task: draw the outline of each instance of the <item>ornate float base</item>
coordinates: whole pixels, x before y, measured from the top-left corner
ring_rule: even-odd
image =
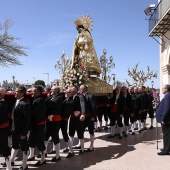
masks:
[[[96,96],[107,95],[112,95],[113,91],[113,86],[112,86],[104,81],[101,80],[97,77],[92,77],[88,79],[85,84],[89,85],[88,86],[88,91]]]

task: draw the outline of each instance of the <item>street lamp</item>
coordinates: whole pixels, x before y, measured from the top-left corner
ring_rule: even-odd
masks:
[[[64,71],[71,66],[71,62],[72,60],[68,57],[70,56],[66,57],[65,53],[64,49],[60,58],[58,56],[57,59],[55,66],[55,69],[60,71],[58,72],[61,74],[63,74]]]
[[[151,81],[152,89],[153,90],[154,81]]]
[[[34,83],[32,84],[35,84],[35,77],[31,77],[34,79]]]
[[[107,81],[107,72],[110,73],[112,68],[116,67],[115,66],[115,64],[113,62],[113,58],[111,55],[108,62],[108,59],[106,57],[107,52],[105,48],[103,51],[103,54],[100,58],[100,64],[102,71],[102,79],[105,81]]]
[[[47,74],[47,85],[49,85],[49,73],[45,73],[43,74]]]

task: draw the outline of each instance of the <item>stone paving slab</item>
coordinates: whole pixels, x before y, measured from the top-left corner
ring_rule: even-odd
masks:
[[[61,152],[65,145],[62,139],[61,141],[61,146],[60,155],[62,160],[58,162],[54,163],[50,163],[50,161],[54,155],[50,155],[47,159],[47,164],[44,165],[38,168],[33,167],[32,164],[35,163],[34,161],[29,163],[29,169],[38,169],[43,170],[47,169],[52,170],[94,170],[149,170],[161,170],[166,169],[166,170],[170,169],[170,156],[158,156],[157,153],[162,146],[162,137],[161,128],[158,124],[158,148],[157,150],[156,128],[149,130],[145,131],[140,134],[138,132],[133,136],[129,133],[127,138],[119,139],[116,137],[109,139],[107,137],[109,133],[109,130],[104,131],[95,133],[95,150],[92,152],[84,154],[80,156],[78,154],[78,150],[75,150],[75,156],[71,158],[66,158],[66,154]],[[85,132],[85,148],[88,148],[90,143],[88,138],[89,136],[88,132]],[[21,163],[21,152],[17,155],[19,161],[16,161],[17,166],[14,166],[14,170],[18,168]],[[52,146],[50,143],[48,150],[50,150]],[[0,162],[2,162],[4,158],[0,158]],[[0,166],[0,169],[5,170],[5,169]]]

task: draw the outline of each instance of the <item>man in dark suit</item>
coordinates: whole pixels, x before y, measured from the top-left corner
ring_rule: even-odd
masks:
[[[27,157],[29,148],[27,139],[27,135],[29,127],[31,120],[31,111],[29,101],[25,98],[26,92],[26,88],[22,86],[19,87],[15,89],[15,98],[17,99],[15,105],[13,109],[12,116],[13,121],[12,128],[12,144],[11,159],[11,163],[12,161],[13,163],[19,148],[21,148],[23,152],[23,159],[21,167],[18,169],[23,170],[24,170],[28,168],[27,163]]]
[[[1,154],[4,158],[5,156],[5,162],[8,170],[12,170],[11,163],[10,155],[10,151],[8,145],[8,140],[9,128],[8,111],[7,104],[5,100],[4,101],[5,92],[4,88],[0,88],[0,137],[1,135],[0,144],[0,156]]]
[[[35,160],[35,155],[34,153],[36,145],[37,147],[40,152],[41,156],[41,160],[40,160],[33,166],[39,166],[46,163],[45,156],[45,152],[44,137],[45,119],[46,107],[44,98],[42,97],[43,87],[41,86],[34,86],[33,90],[32,91],[32,97],[34,98],[33,102],[31,106],[31,129],[29,139],[29,147],[30,153],[28,157],[28,161],[32,161]]]
[[[67,145],[67,148],[64,149],[63,152],[68,152],[69,150],[68,156],[67,154],[67,158],[69,158],[73,156],[74,156],[74,154],[72,146],[72,142],[70,140],[67,132],[68,128],[68,121],[70,117],[71,113],[73,113],[74,104],[73,95],[73,89],[70,87],[66,90],[65,95],[66,99],[63,101],[63,105],[61,117],[62,117],[61,124],[61,130],[63,137],[63,138]]]
[[[73,86],[72,88],[73,90],[73,94],[74,104],[73,113],[71,114],[69,126],[69,135],[71,139],[72,143],[73,144],[75,132],[77,132],[78,137],[80,142],[81,149],[79,153],[79,154],[83,154],[85,152],[84,147],[84,128],[85,112],[85,101],[83,95],[79,94],[78,95],[78,90],[79,90],[77,86]]]
[[[95,98],[93,94],[89,93],[88,92],[88,86],[84,84],[80,86],[80,91],[79,89],[80,94],[82,94],[84,96],[85,100],[85,109],[86,111],[84,123],[84,132],[87,126],[88,128],[88,130],[90,135],[90,139],[91,143],[89,149],[88,147],[87,152],[90,152],[94,150],[94,121],[96,117],[96,113],[97,107]]]
[[[115,136],[115,134],[114,136],[116,121],[117,123],[118,128],[118,132],[119,136],[118,139],[122,139],[122,132],[123,128],[122,128],[123,126],[122,119],[124,115],[125,109],[125,101],[126,103],[125,97],[120,93],[120,89],[121,90],[119,86],[118,86],[114,89],[113,96],[110,100],[111,109],[110,112],[111,112],[110,115],[110,120],[111,132],[109,136],[107,137],[110,138],[111,138]]]
[[[170,86],[169,84],[165,84],[167,85],[164,85],[162,89],[162,93],[164,94],[164,98],[161,101],[156,110],[156,118],[158,123],[161,123],[163,136],[163,149],[157,154],[160,155],[169,155],[170,149]]]
[[[45,142],[46,148],[47,150],[48,140],[51,135],[53,143],[55,150],[55,154],[56,154],[54,158],[52,158],[51,162],[55,162],[61,160],[59,153],[60,149],[59,131],[61,126],[61,120],[62,120],[61,116],[62,110],[63,98],[60,94],[60,87],[56,86],[53,86],[51,89],[51,93],[48,97],[45,102],[46,104],[47,109],[46,112],[46,123],[45,138]]]

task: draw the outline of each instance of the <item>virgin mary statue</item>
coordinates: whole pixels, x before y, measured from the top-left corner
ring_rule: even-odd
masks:
[[[84,68],[89,75],[91,73],[96,75],[99,76],[101,72],[100,66],[96,52],[93,41],[90,31],[92,28],[92,21],[90,17],[85,15],[86,16],[83,16],[74,22],[76,26],[78,33],[73,49],[72,56],[72,63],[71,67],[74,68]]]

